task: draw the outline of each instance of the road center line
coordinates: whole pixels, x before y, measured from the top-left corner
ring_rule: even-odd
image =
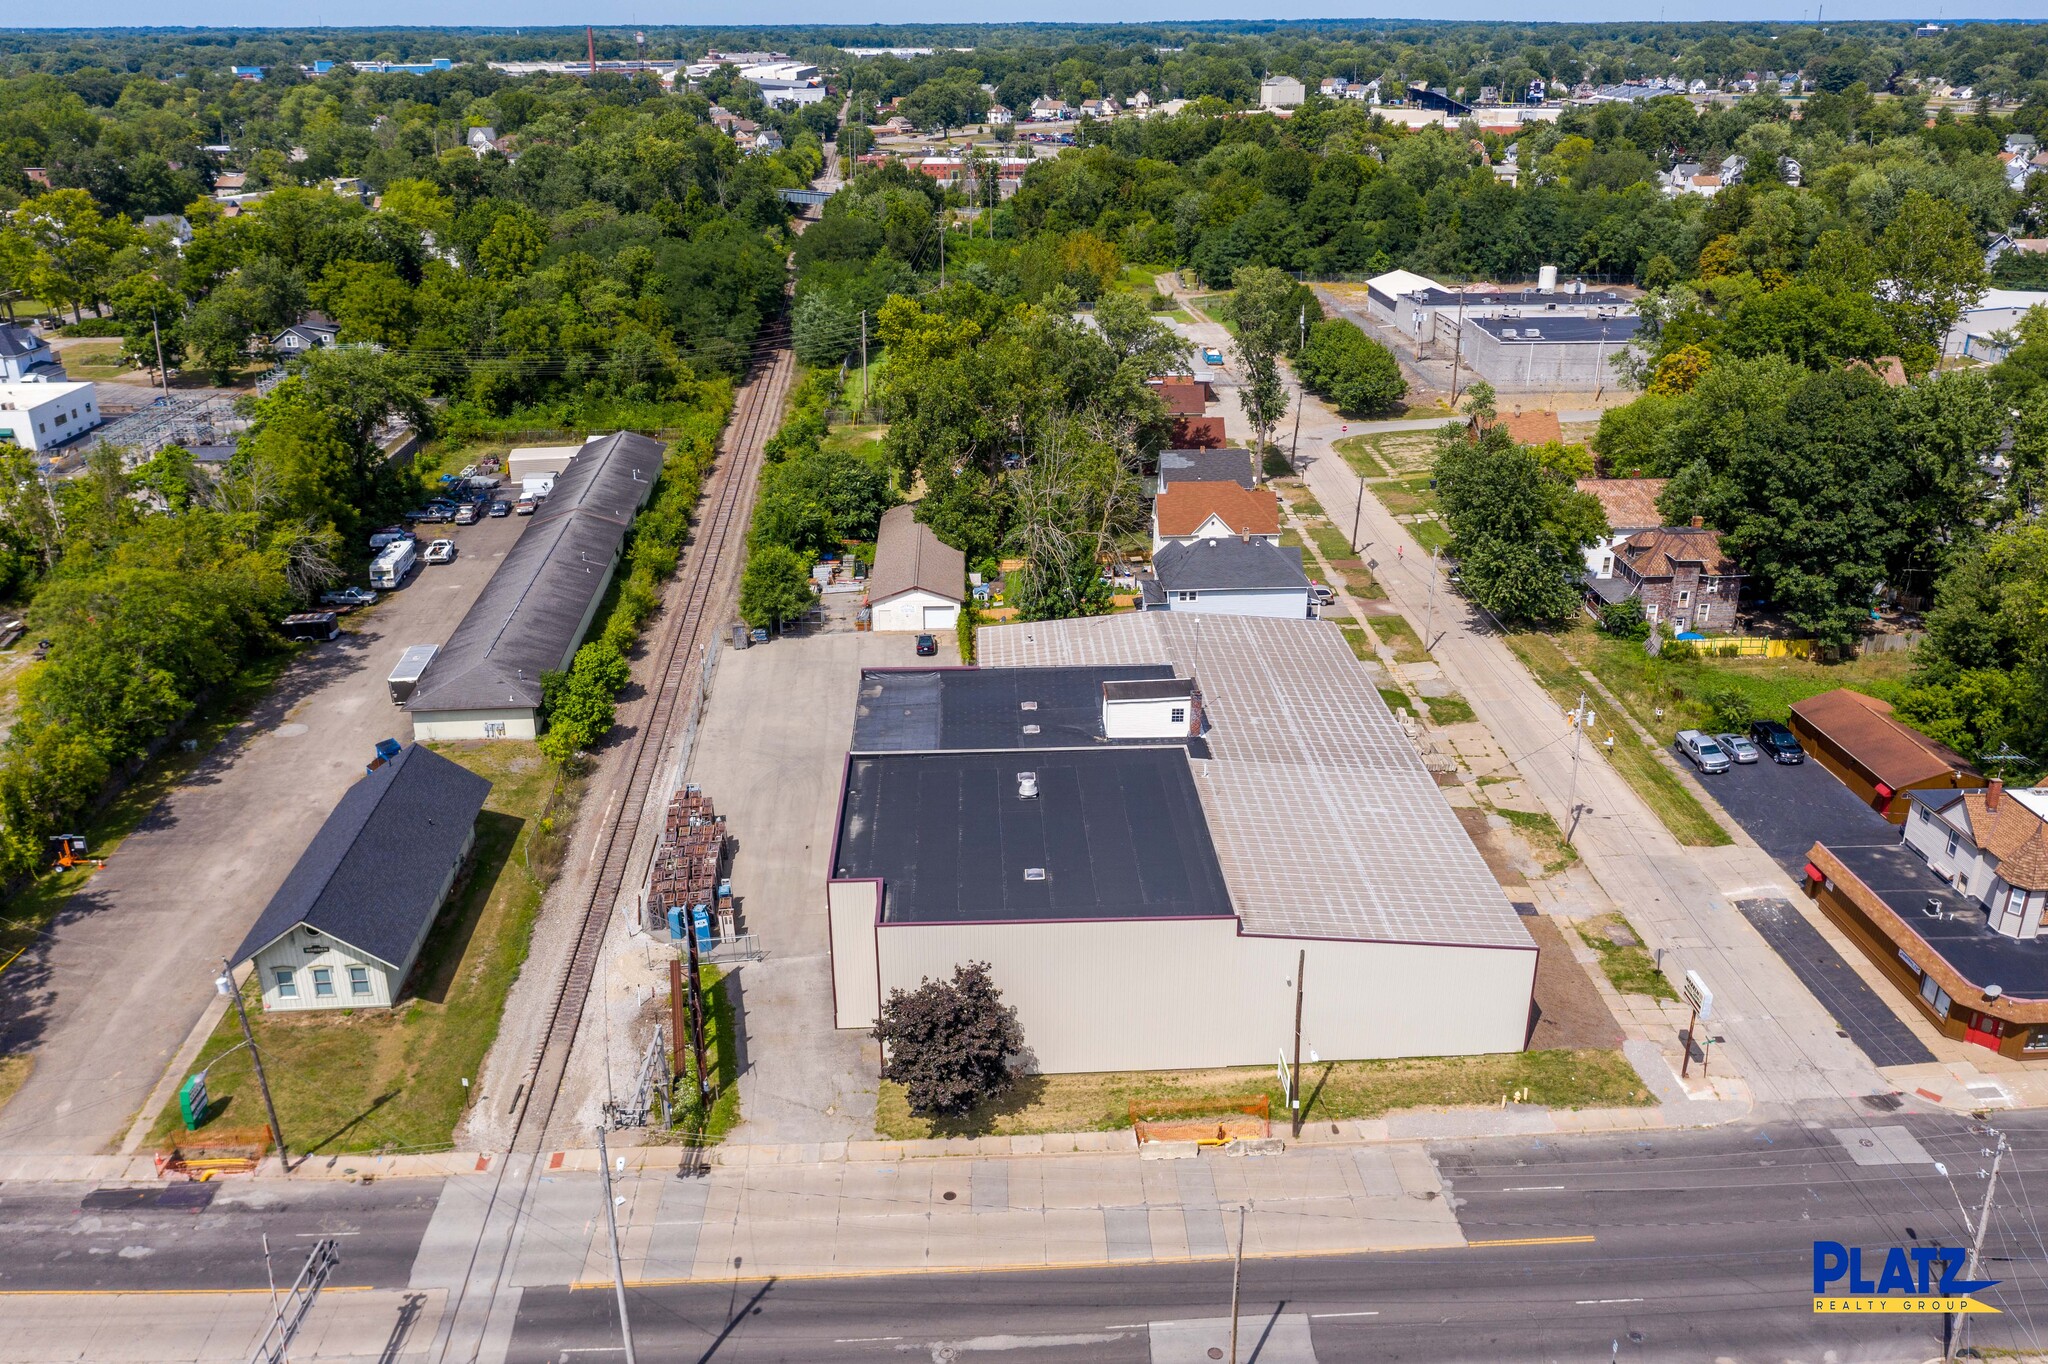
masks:
[[[1502,1188],[1499,1192],[1557,1191],[1562,1191],[1566,1186],[1558,1185],[1556,1186],[1511,1186]]]
[[[1645,1300],[1639,1297],[1630,1298],[1594,1300],[1577,1300],[1574,1305],[1615,1305],[1639,1303]]]
[[[833,1343],[870,1343],[899,1341],[904,1338],[898,1336],[884,1336],[880,1337],[848,1338],[837,1339]]]
[[[1356,1311],[1349,1312],[1309,1314],[1311,1320],[1365,1317],[1375,1317],[1381,1314],[1377,1311]]]

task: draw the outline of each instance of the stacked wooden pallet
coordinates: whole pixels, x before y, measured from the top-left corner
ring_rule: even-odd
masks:
[[[696,785],[688,785],[673,797],[666,812],[662,838],[658,849],[649,906],[650,927],[666,926],[670,909],[682,908],[687,928],[692,911],[701,908],[709,912],[717,906],[725,847],[724,817],[716,813],[711,800]]]

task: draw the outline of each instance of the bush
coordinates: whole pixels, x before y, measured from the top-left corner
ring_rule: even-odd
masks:
[[[1747,694],[1735,688],[1715,688],[1704,691],[1698,700],[1709,709],[1711,726],[1718,732],[1743,732],[1755,717],[1754,703]]]
[[[1014,1007],[1004,1005],[984,963],[972,962],[956,966],[951,982],[924,980],[915,991],[892,990],[873,1035],[885,1047],[883,1078],[903,1085],[912,1112],[924,1116],[960,1116],[1002,1091],[1009,1080],[1011,1058],[1023,1052],[1024,1040]]]
[[[1315,323],[1310,329],[1308,342],[1297,358],[1296,369],[1303,383],[1350,414],[1371,414],[1391,407],[1406,395],[1407,383],[1393,354],[1346,320],[1331,319]]]
[[[1598,610],[1598,625],[1600,630],[1617,638],[1642,642],[1648,638],[1650,628],[1641,598],[1632,596],[1619,602],[1605,603]]]
[[[815,600],[806,563],[796,552],[782,545],[770,543],[751,549],[741,580],[739,610],[742,619],[751,627],[770,628],[801,617]]]

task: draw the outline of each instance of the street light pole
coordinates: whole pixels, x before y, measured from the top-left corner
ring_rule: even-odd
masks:
[[[1426,626],[1423,638],[1423,648],[1426,653],[1433,648],[1433,614],[1434,596],[1439,575],[1438,558],[1441,550],[1432,550],[1431,561],[1431,571],[1426,613]]]
[[[597,1131],[605,1208],[611,1246],[614,1283],[626,1364],[637,1364],[627,1311],[627,1306],[609,1158],[606,1147],[604,1127],[600,1124]]]
[[[2004,1134],[2000,1131],[1987,1186],[1985,1198],[1976,1221],[1972,1243],[1963,1278],[1975,1280],[2003,1158],[2009,1148]],[[1944,1352],[1944,1364],[1960,1353],[1969,1322],[1968,1314],[1951,1313],[1947,1345]]]
[[[168,374],[165,365],[156,308],[152,307],[152,330],[160,381],[165,397],[168,398]]]
[[[222,962],[222,974],[217,981],[217,988],[232,998],[244,1037],[251,1054],[254,1071],[266,1110],[271,1134],[278,1150],[282,1172],[288,1177],[290,1173],[288,1153],[260,1053],[248,1018],[242,993],[234,981],[231,964],[224,958]]]
[[[1301,1095],[1302,1087],[1301,1062],[1302,1024],[1304,996],[1305,948],[1298,953],[1294,1030],[1293,1066],[1290,1078],[1290,1099],[1292,1134],[1298,1139],[1301,1133],[1303,1116]]]
[[[1238,1364],[1238,1333],[1240,1309],[1240,1289],[1244,1242],[1245,1208],[1240,1204],[1240,1220],[1233,1268],[1230,1335],[1229,1364]]]
[[[1571,775],[1568,791],[1568,823],[1565,833],[1567,844],[1571,843],[1575,834],[1578,812],[1576,801],[1576,783],[1578,774],[1580,754],[1587,712],[1585,693],[1581,690],[1578,705],[1572,713],[1574,732]]]
[[[1462,313],[1464,298],[1464,290],[1461,285],[1458,293],[1457,320],[1454,335],[1454,349],[1451,402],[1454,409],[1458,398],[1462,335]]]

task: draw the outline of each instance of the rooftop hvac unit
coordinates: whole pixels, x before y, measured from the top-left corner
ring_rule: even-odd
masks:
[[[1504,328],[1502,334],[1504,339],[1516,339],[1518,336],[1518,330],[1514,328]]]
[[[1035,799],[1038,795],[1037,777],[1035,772],[1018,772],[1018,795],[1020,799]]]

